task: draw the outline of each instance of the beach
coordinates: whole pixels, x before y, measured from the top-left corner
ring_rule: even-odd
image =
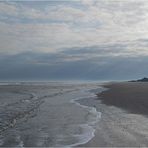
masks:
[[[96,126],[96,128],[95,137],[86,144],[81,146],[96,147],[94,146],[107,147],[141,147],[148,146],[148,117],[147,119],[148,111],[148,83],[144,82],[121,82],[123,83],[119,83],[107,84],[103,86],[108,89],[107,90],[100,93],[98,93],[98,98],[93,100],[93,101],[89,99],[87,100],[81,100],[83,104],[94,106],[102,113],[101,119]]]
[[[81,145],[86,143],[91,140],[94,136],[95,130],[95,126],[101,119],[101,113],[97,111],[95,107],[82,105],[77,101],[86,98],[92,98],[96,97],[95,92],[100,92],[104,89],[98,84],[90,83],[80,83],[71,82],[73,83],[61,82],[49,82],[36,83],[27,82],[23,83],[2,83],[0,86],[0,146],[3,147],[71,147]]]
[[[61,83],[31,83],[25,82],[27,83],[14,83],[10,84],[5,83],[0,85],[0,146],[3,147],[74,147],[72,146],[79,147],[141,147],[148,146],[148,122],[147,113],[148,83],[134,82],[108,83],[73,83],[59,82]]]

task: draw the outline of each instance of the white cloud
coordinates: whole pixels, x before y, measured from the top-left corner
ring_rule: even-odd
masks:
[[[20,52],[31,51],[56,52],[65,48],[78,47],[107,45],[121,43],[127,45],[126,54],[133,54],[132,52],[139,54],[148,54],[147,49],[147,45],[140,41],[136,42],[137,40],[144,39],[148,39],[148,2],[145,0],[118,1],[110,0],[103,0],[97,1],[87,0],[83,0],[79,2],[80,6],[76,7],[72,5],[66,5],[62,4],[57,6],[56,5],[52,6],[49,5],[43,8],[33,7],[29,7],[26,5],[14,3],[8,3],[0,2],[0,18],[6,14],[6,20],[1,19],[0,28],[0,52],[16,53]],[[13,24],[8,23],[10,18],[12,20],[14,16]]]
[[[18,11],[16,6],[15,5],[2,2],[0,2],[0,14],[3,15],[10,15],[13,16],[11,15],[15,16],[18,15]]]

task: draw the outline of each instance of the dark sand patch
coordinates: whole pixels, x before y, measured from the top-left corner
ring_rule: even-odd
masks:
[[[146,82],[126,82],[122,83],[117,83],[106,85],[104,86],[107,88],[109,88],[109,90],[103,92],[98,94],[98,97],[104,104],[109,105],[115,106],[126,110],[130,112],[131,113],[137,114],[148,115],[148,83]]]

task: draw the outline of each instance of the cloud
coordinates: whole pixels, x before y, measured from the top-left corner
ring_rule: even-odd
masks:
[[[5,52],[14,53],[28,51],[36,51],[53,52],[61,50],[61,49],[75,47],[98,46],[103,44],[107,45],[114,44],[122,42],[130,42],[129,46],[136,40],[140,40],[141,38],[148,39],[148,27],[148,14],[147,16],[148,9],[148,3],[145,1],[111,1],[107,0],[95,1],[78,1],[79,7],[74,5],[65,5],[65,3],[60,3],[60,5],[50,5],[50,2],[46,5],[30,7],[30,6],[20,2],[7,3],[3,2],[0,3],[0,38],[1,52]],[[137,46],[132,48],[139,48],[137,44]],[[135,51],[138,49],[133,49],[131,50]],[[34,2],[34,6],[35,4],[38,2]]]
[[[142,67],[139,69],[144,71],[145,66],[141,66],[147,63],[146,56],[148,56],[148,2],[145,0],[134,0],[126,1],[120,0],[116,1],[112,0],[81,0],[79,1],[63,1],[59,2],[49,1],[40,2],[35,1],[5,2],[0,2],[0,54],[4,56],[0,57],[1,63],[8,65],[12,65],[7,67],[1,65],[3,72],[3,78],[6,73],[13,71],[16,74],[14,70],[19,71],[23,68],[29,70],[32,77],[39,69],[48,74],[43,74],[44,76],[49,74],[52,78],[57,73],[63,73],[63,77],[68,77],[67,72],[72,76],[76,75],[78,77],[78,72],[83,78],[86,73],[88,77],[93,77],[100,78],[104,76],[109,77],[108,73],[112,73],[112,76],[119,72],[122,77],[124,73],[131,75],[132,71],[128,73],[128,69],[132,69],[134,71],[137,69],[136,64]],[[136,73],[138,77],[141,73],[140,70]],[[128,61],[133,64],[128,65]],[[76,71],[72,71],[73,68]]]
[[[58,54],[46,54],[42,53],[26,52],[28,53],[23,53],[15,55],[11,55],[1,56],[0,59],[0,70],[1,68],[0,79],[3,80],[14,80],[18,79],[22,80],[39,79],[43,80],[60,79],[83,79],[83,80],[87,79],[92,80],[92,79],[96,80],[111,80],[128,79],[132,79],[140,77],[142,77],[148,74],[147,66],[148,62],[147,56],[139,57],[123,57],[117,56],[99,57],[99,58],[92,55],[89,57],[80,59],[78,60],[74,58],[78,56],[79,55],[64,53],[62,52]],[[71,60],[67,60],[68,57],[72,59]],[[83,55],[83,53],[80,54]],[[23,72],[26,71],[26,73]]]
[[[0,14],[3,15],[7,15],[14,16],[18,15],[18,11],[16,6],[11,4],[12,3],[8,4],[10,3],[0,2]]]

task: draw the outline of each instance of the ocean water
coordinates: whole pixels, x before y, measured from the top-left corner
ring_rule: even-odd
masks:
[[[39,146],[37,147],[65,146],[69,147],[73,146],[77,146],[86,143],[94,137],[95,131],[95,126],[101,119],[101,112],[99,112],[93,107],[87,106],[80,104],[78,100],[88,98],[96,99],[96,93],[104,90],[99,83],[66,83],[60,82],[38,83],[28,82],[24,83],[1,83],[0,86],[0,147],[8,147],[12,146],[17,147],[28,147],[26,146],[34,147]]]

